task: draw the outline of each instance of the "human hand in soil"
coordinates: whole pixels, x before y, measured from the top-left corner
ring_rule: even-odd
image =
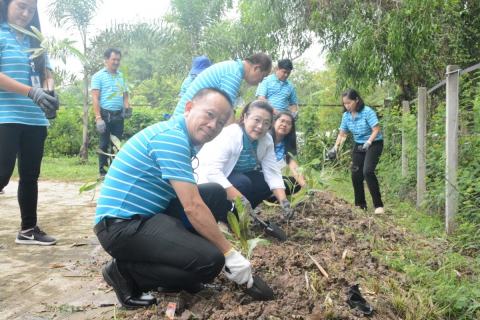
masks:
[[[290,202],[286,199],[285,199],[281,202],[281,206],[282,208],[285,212],[285,218],[288,220],[292,219],[294,215],[294,210],[291,206]]]
[[[45,112],[47,112],[56,110],[55,105],[56,104],[58,100],[51,96],[42,89],[43,88],[37,87],[31,87],[30,92],[29,90],[28,97],[30,98]]]
[[[225,257],[225,274],[228,279],[240,285],[247,283],[247,288],[251,288],[253,285],[253,278],[251,272],[251,266],[250,262],[237,251],[232,249]]]

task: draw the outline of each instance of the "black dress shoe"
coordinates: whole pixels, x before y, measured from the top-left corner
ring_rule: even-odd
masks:
[[[113,288],[120,303],[127,308],[139,308],[148,307],[156,303],[156,298],[152,296],[142,293],[137,283],[132,279],[127,280],[119,273],[116,259],[112,259],[102,270],[102,274],[107,284]]]
[[[189,293],[194,294],[200,292],[204,290],[212,290],[221,292],[223,288],[219,285],[198,283],[191,287],[184,286],[180,286],[158,287],[158,289],[157,289],[159,293],[178,293],[182,291],[186,291]]]

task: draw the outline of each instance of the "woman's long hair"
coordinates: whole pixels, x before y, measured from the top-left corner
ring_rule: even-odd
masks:
[[[285,144],[286,163],[289,164],[291,158],[289,152],[293,154],[293,155],[297,155],[296,132],[294,116],[291,112],[285,110],[281,111],[275,115],[272,126],[269,132],[273,138],[274,143],[276,135],[275,128],[275,122],[283,115],[290,117],[292,125],[290,132],[285,136],[283,140]]]
[[[46,54],[44,53],[39,56],[33,59],[35,64],[35,68],[36,72],[39,72],[42,78],[42,81],[45,81],[46,77],[46,68],[45,70],[46,62]],[[0,23],[8,22],[8,7],[12,0],[0,0]],[[29,27],[33,26],[37,28],[41,33],[41,28],[39,18],[38,9],[37,7],[30,23],[26,29],[33,32],[33,30]],[[30,48],[40,48],[40,41],[34,38],[30,37]]]

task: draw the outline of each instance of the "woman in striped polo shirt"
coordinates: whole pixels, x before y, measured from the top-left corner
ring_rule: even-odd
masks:
[[[273,121],[273,109],[268,102],[258,100],[250,103],[243,109],[237,123],[225,127],[215,139],[205,144],[198,154],[199,166],[196,171],[199,177],[199,183],[215,182],[223,186],[226,190],[228,198],[233,201],[239,196],[244,206],[249,203],[252,210],[264,200],[268,199],[273,192],[285,212],[287,220],[292,218],[294,213],[286,196],[283,178],[275,157],[273,140],[268,131]],[[226,215],[218,220],[227,222]]]
[[[59,104],[58,95],[53,92],[54,84],[50,66],[45,54],[30,60],[31,53],[24,52],[25,48],[40,48],[39,41],[12,27],[16,25],[30,30],[32,25],[40,30],[40,26],[36,0],[0,0],[0,191],[8,184],[18,156],[18,170],[20,178],[18,185],[18,199],[21,215],[21,229],[18,233],[15,243],[22,244],[51,245],[56,244],[56,239],[47,235],[37,225],[38,180],[47,131],[48,121],[46,115],[55,116]]]
[[[383,138],[378,119],[374,111],[364,103],[357,91],[353,89],[347,89],[342,93],[342,97],[344,108],[344,112],[341,123],[340,132],[338,136],[334,147],[329,151],[328,156],[332,160],[336,158],[336,153],[345,136],[349,131],[353,133],[355,143],[352,152],[352,170],[351,177],[354,190],[355,201],[355,205],[366,211],[367,209],[364,187],[364,180],[366,181],[372,198],[375,210],[375,214],[384,214],[384,206],[381,197],[379,185],[375,172],[376,165],[378,164],[383,148]]]

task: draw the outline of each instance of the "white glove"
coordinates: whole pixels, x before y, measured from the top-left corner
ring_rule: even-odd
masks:
[[[253,285],[253,278],[251,272],[251,265],[249,261],[245,258],[236,250],[233,250],[225,256],[225,274],[228,279],[240,285],[247,283],[247,288],[251,288]]]

